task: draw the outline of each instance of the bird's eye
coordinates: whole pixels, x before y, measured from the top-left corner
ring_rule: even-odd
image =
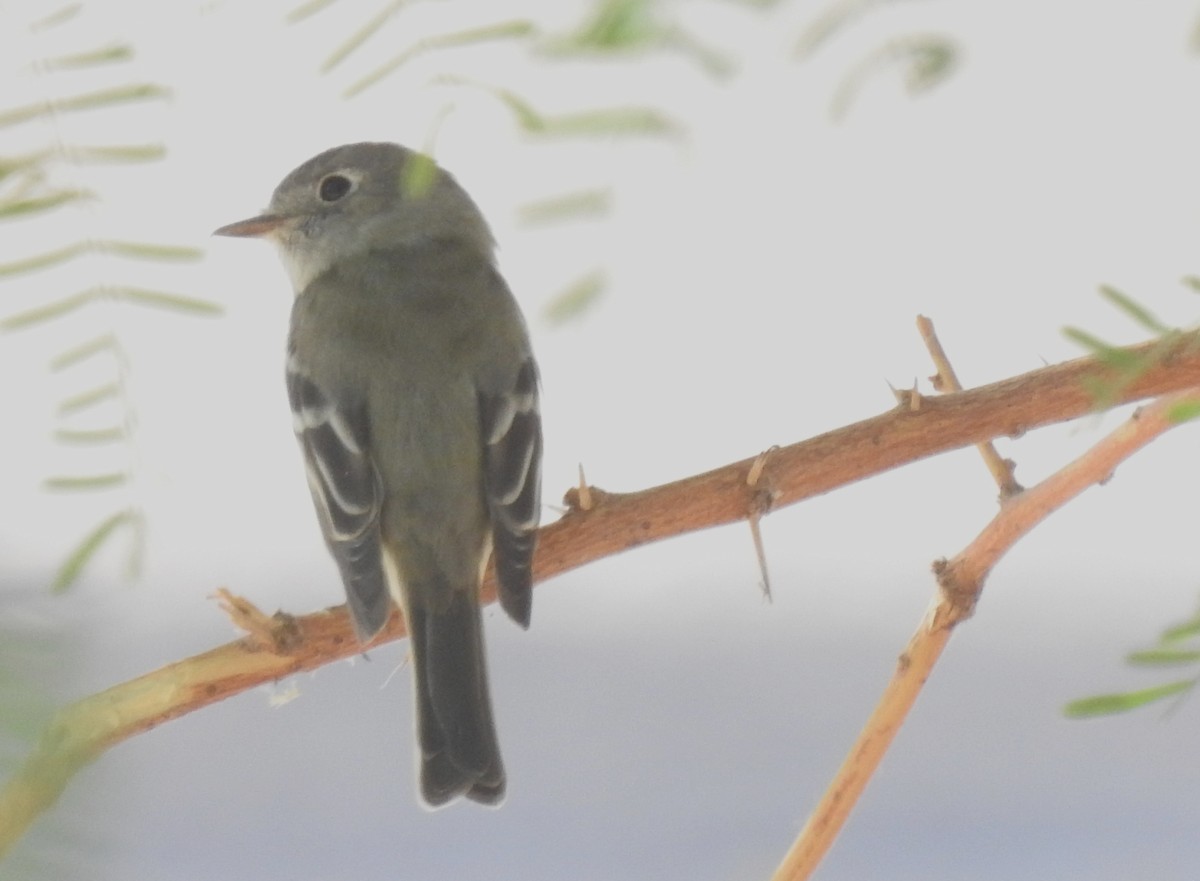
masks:
[[[344,175],[335,173],[327,176],[320,181],[318,188],[318,195],[323,202],[335,202],[344,197],[352,189],[352,181]]]

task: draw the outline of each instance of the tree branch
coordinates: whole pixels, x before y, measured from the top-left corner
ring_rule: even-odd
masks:
[[[809,878],[835,839],[879,765],[946,646],[954,627],[973,613],[987,576],[1005,553],[1039,523],[1093,485],[1107,481],[1117,465],[1168,430],[1182,423],[1174,416],[1180,406],[1200,404],[1200,387],[1165,396],[1140,410],[1082,456],[1032,488],[1005,500],[998,514],[963,551],[950,560],[938,560],[933,566],[939,592],[898,661],[894,675],[841,767],[771,881],[802,881]]]
[[[1192,333],[1114,351],[1140,364],[1135,373],[1121,371],[1098,358],[1083,358],[1035,371],[973,390],[928,400],[910,392],[900,406],[880,415],[777,450],[764,460],[753,487],[746,480],[757,456],[679,481],[634,493],[616,494],[590,488],[591,506],[584,511],[575,488],[567,493],[568,514],[540,531],[533,575],[538,582],[609,555],[653,541],[747,518],[771,498],[775,506],[788,505],[919,459],[1000,436],[1015,436],[1037,427],[1073,419],[1098,409],[1097,389],[1104,388],[1104,407],[1200,385],[1200,335]],[[37,815],[51,805],[76,770],[116,743],[194,710],[265,683],[360,653],[344,607],[294,618],[282,613],[244,638],[172,664],[68,706],[56,716],[33,753],[0,793],[0,857],[7,851]],[[403,621],[397,612],[372,646],[405,635]],[[495,583],[489,572],[482,591],[486,602],[495,599]]]

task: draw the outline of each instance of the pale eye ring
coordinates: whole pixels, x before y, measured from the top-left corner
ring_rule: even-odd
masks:
[[[338,201],[347,195],[354,187],[354,181],[342,173],[334,173],[326,176],[319,182],[317,190],[319,198],[324,202],[330,203]]]

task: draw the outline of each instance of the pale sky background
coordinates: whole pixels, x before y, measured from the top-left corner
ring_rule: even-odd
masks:
[[[500,262],[527,314],[544,376],[547,520],[582,462],[592,483],[608,490],[640,490],[886,411],[891,392],[933,372],[912,322],[931,315],[965,384],[982,384],[1082,354],[1061,332],[1072,324],[1119,343],[1145,335],[1095,293],[1105,283],[1134,295],[1172,325],[1193,322],[1197,298],[1179,279],[1200,271],[1200,60],[1187,46],[1200,9],[1193,0],[899,3],[861,18],[805,63],[791,51],[826,4],[794,1],[766,14],[724,3],[665,4],[697,37],[737,62],[734,76],[716,81],[679,55],[603,64],[538,61],[517,42],[427,56],[354,100],[340,90],[421,35],[528,15],[549,33],[577,22],[583,3],[415,3],[331,75],[319,63],[382,4],[344,2],[298,26],[282,22],[291,3],[89,2],[80,23],[30,39],[23,27],[46,8],[29,0],[0,5],[1,107],[140,79],[170,85],[172,100],[4,129],[6,155],[64,141],[166,143],[169,159],[152,167],[79,170],[104,202],[45,221],[0,226],[0,263],[81,234],[202,246],[204,261],[155,269],[96,260],[0,283],[3,315],[101,280],[163,287],[222,304],[222,318],[189,318],[112,304],[0,339],[0,394],[7,454],[0,463],[0,560],[6,617],[58,634],[65,649],[39,667],[56,701],[78,698],[235,637],[209,596],[222,585],[268,609],[302,613],[341,602],[341,589],[321,543],[289,426],[281,363],[291,291],[274,254],[261,244],[208,239],[211,229],[259,211],[284,173],[327,146],[369,138],[424,145],[439,118],[436,154],[478,200],[500,241]],[[464,804],[430,814],[414,798],[409,674],[401,644],[209,708],[117,747],[80,776],[20,856],[54,855],[55,877],[164,879],[767,879],[850,746],[932,596],[931,561],[957,552],[995,513],[995,490],[973,451],[958,451],[774,513],[764,525],[776,601],[762,602],[748,529],[738,525],[645,547],[540,586],[528,634],[488,609],[489,668],[511,793],[499,812]],[[1125,669],[1120,656],[1192,612],[1196,601],[1193,428],[1168,435],[1021,543],[993,574],[976,617],[960,629],[884,765],[818,876],[823,879],[1193,878],[1199,862],[1195,704],[1084,723],[1061,717],[1067,700],[1169,678]],[[112,377],[105,358],[57,375],[45,366],[58,351],[110,330],[122,340],[137,443],[96,452],[52,445],[57,401]],[[510,89],[548,112],[631,104],[658,106],[684,126],[682,138],[534,143],[485,92],[436,84],[445,73]],[[942,33],[962,50],[962,64],[943,87],[911,99],[892,70],[869,81],[843,122],[830,122],[829,105],[848,72],[889,38]],[[70,594],[49,600],[43,588],[73,539],[126,501],[140,503],[150,524],[143,577],[125,582],[119,540]],[[1048,475],[1120,423],[1118,413],[999,442],[1027,486]],[[601,219],[536,229],[518,223],[521,203],[588,185],[612,187],[613,211]],[[112,37],[135,43],[134,64],[78,74],[31,74],[30,60],[104,44]],[[543,310],[566,283],[599,266],[611,280],[603,300],[576,321],[554,326]],[[46,476],[135,466],[131,488],[88,496],[43,493]]]

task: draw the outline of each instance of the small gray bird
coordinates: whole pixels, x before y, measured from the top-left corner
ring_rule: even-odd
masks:
[[[495,733],[486,672],[478,588],[490,553],[494,554],[501,606],[524,628],[531,614],[531,564],[540,510],[541,435],[538,373],[522,314],[494,263],[494,240],[478,208],[454,179],[425,156],[391,143],[358,143],[330,149],[298,167],[279,184],[265,214],[217,229],[219,235],[268,238],[278,246],[295,291],[286,368],[287,388],[310,487],[327,544],[340,570],[358,639],[365,643],[386,624],[392,597],[403,611],[411,641],[422,797],[434,808],[462,795],[485,804],[499,804],[507,783]]]

